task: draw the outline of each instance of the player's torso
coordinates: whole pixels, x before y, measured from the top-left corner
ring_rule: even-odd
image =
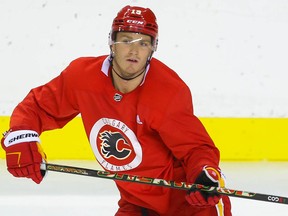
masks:
[[[171,152],[163,142],[159,134],[159,129],[161,126],[161,122],[165,121],[165,111],[171,104],[170,100],[179,85],[179,80],[172,72],[170,76],[165,77],[163,74],[170,71],[166,68],[162,71],[162,64],[159,68],[157,61],[152,62],[144,83],[131,92],[123,95],[114,88],[107,67],[103,69],[102,63],[104,59],[93,66],[88,65],[84,71],[81,71],[81,76],[77,75],[73,82],[76,86],[73,93],[77,105],[82,117],[85,129],[94,153],[99,163],[107,170],[148,177],[167,179],[175,179],[175,163],[174,158]],[[170,194],[171,190],[163,188],[124,182],[116,182],[122,198],[134,204],[143,206],[145,202],[148,208],[157,209],[165,212],[169,205]],[[178,177],[184,175],[184,170],[176,173]],[[171,128],[171,133],[175,133],[175,128]]]
[[[81,81],[82,85],[78,83],[75,95],[83,121],[85,129],[95,156],[101,165],[106,169],[110,171],[124,171],[126,174],[130,172],[134,174],[163,178],[165,174],[171,170],[173,166],[173,158],[168,149],[162,141],[156,129],[164,111],[161,103],[157,104],[157,96],[155,103],[151,103],[150,99],[153,93],[146,88],[145,83],[129,93],[123,94],[114,89],[110,76],[102,71],[98,65],[89,69],[90,71],[82,75]],[[158,84],[150,83],[152,87]],[[160,94],[159,99],[165,97]],[[149,173],[145,172],[149,169]]]

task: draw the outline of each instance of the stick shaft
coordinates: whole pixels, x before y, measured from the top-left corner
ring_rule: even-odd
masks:
[[[158,186],[176,189],[187,190],[193,188],[204,191],[209,192],[216,192],[216,191],[220,194],[229,196],[234,197],[243,198],[261,201],[284,204],[288,204],[288,197],[284,197],[266,194],[263,194],[232,189],[222,188],[207,186],[196,184],[191,184],[184,182],[179,182],[155,178],[147,177],[143,177],[134,175],[118,173],[114,173],[106,171],[83,168],[70,166],[54,164],[46,164],[46,170],[64,173],[80,175],[100,178],[114,180],[130,182]]]

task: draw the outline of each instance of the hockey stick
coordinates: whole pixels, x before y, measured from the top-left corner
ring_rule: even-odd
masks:
[[[46,166],[46,170],[65,173],[81,175],[100,178],[115,180],[131,182],[152,185],[166,187],[176,189],[188,190],[192,188],[203,191],[208,192],[217,192],[221,194],[233,197],[243,198],[261,201],[284,204],[288,204],[288,197],[284,197],[266,194],[255,193],[251,192],[244,191],[231,189],[217,187],[207,186],[196,184],[191,184],[184,182],[169,181],[167,180],[155,178],[147,177],[142,177],[134,175],[118,173],[114,173],[106,171],[99,170],[95,170],[70,166],[53,164],[45,164],[47,165],[41,164]]]

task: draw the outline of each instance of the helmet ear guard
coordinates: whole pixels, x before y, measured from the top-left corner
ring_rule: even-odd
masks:
[[[112,33],[113,35],[112,31],[109,32],[108,41],[108,45],[111,47],[113,44],[115,40],[116,39],[112,37]]]
[[[126,32],[131,32],[143,34],[151,36],[152,42],[153,51],[154,53],[157,49],[158,41],[158,27],[157,20],[155,15],[149,8],[145,8],[127,5],[119,11],[117,15],[114,19],[112,25],[111,30],[109,34],[109,38],[108,42],[109,46],[112,46],[114,41],[115,41],[116,33],[121,31]]]

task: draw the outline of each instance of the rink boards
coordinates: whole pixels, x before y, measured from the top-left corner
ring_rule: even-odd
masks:
[[[285,131],[288,124],[288,118],[202,118],[199,120],[201,120],[217,146],[221,152],[221,161],[253,161],[255,160],[288,161],[288,156],[283,149],[286,149],[286,145],[288,142],[288,137]],[[62,129],[44,132],[41,136],[41,141],[45,151],[49,159],[94,159],[94,157],[84,130],[82,122],[80,117],[76,117]],[[0,116],[0,131],[3,132],[9,128],[9,116]],[[0,149],[0,158],[5,158],[4,153],[2,149]]]

